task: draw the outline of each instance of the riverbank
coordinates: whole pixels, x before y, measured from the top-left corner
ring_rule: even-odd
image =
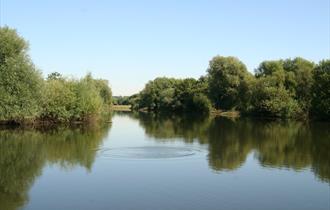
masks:
[[[132,105],[112,105],[111,110],[116,111],[132,111],[131,106]]]

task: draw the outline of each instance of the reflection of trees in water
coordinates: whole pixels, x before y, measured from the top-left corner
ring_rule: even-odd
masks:
[[[30,187],[36,177],[40,175],[42,166],[44,163],[42,147],[39,134],[31,132],[4,131],[0,131],[0,197],[0,201],[2,209],[15,209],[18,207],[23,205],[27,199],[27,191]]]
[[[34,181],[41,173],[43,166],[47,163],[56,163],[66,168],[78,165],[90,170],[94,161],[96,153],[95,149],[101,144],[109,128],[108,124],[106,127],[81,127],[74,129],[68,129],[62,128],[54,130],[45,131],[27,130],[0,130],[0,200],[1,208],[10,210],[23,206],[28,199],[27,193]]]
[[[210,121],[210,118],[200,116],[196,115],[184,115],[180,117],[173,115],[160,115],[141,113],[136,113],[130,116],[139,120],[139,123],[145,130],[146,135],[153,137],[162,141],[177,140],[180,138],[184,139],[185,142],[194,142],[192,141],[197,140],[202,144],[205,138]]]
[[[176,140],[180,139],[188,143],[195,141],[209,144],[209,153],[208,155],[210,167],[215,170],[234,170],[241,166],[245,161],[248,154],[254,150],[256,151],[256,156],[261,165],[268,167],[291,168],[295,170],[300,170],[310,166],[314,172],[321,180],[330,182],[330,156],[328,152],[330,148],[329,131],[328,132],[329,123],[312,123],[309,125],[302,122],[285,122],[255,121],[247,119],[233,120],[222,118],[203,118],[184,116],[168,116],[144,114],[131,115],[132,118],[139,119],[140,124],[145,130],[146,134],[159,140],[164,141]]]
[[[238,168],[245,161],[247,154],[251,151],[252,147],[251,143],[246,137],[246,133],[240,131],[250,129],[245,126],[250,126],[250,124],[246,124],[230,120],[223,118],[215,118],[210,125],[208,129],[209,154],[208,154],[210,166],[215,170],[232,170]]]
[[[313,132],[312,133],[312,141],[318,143],[316,144],[312,144],[311,147],[311,151],[313,159],[312,169],[315,173],[319,175],[320,179],[324,181],[330,182],[330,132],[329,128],[330,126],[329,124],[319,123],[315,123],[312,127]]]

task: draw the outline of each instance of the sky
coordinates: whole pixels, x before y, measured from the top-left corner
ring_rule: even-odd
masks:
[[[301,56],[315,62],[330,58],[330,0],[220,0],[216,1],[200,0],[119,0],[115,1],[107,0],[0,0],[0,26],[6,25],[17,30],[30,44],[30,55],[35,65],[42,71],[44,76],[55,71],[67,76],[82,77],[89,71],[97,78],[103,78],[109,80],[114,95],[131,95],[141,90],[148,81],[160,76],[183,78],[191,77],[196,78],[206,74],[209,61],[216,55],[237,57],[246,64],[249,71],[253,72],[262,61]]]

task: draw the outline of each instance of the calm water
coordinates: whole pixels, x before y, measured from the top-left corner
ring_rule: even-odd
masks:
[[[242,119],[234,121],[223,118],[163,117],[143,114],[115,113],[112,119],[112,124],[97,125],[72,129],[59,128],[55,130],[0,130],[0,209],[8,210],[17,209],[69,209],[121,209],[126,210],[133,209],[154,210],[161,209],[198,210],[220,209],[330,209],[330,124],[324,123],[305,124],[300,122],[265,122]]]

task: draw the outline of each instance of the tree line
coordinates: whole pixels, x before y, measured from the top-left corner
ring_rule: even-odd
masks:
[[[263,61],[255,71],[255,74],[251,74],[247,69],[245,64],[236,57],[215,56],[209,63],[206,75],[201,77],[197,80],[192,78],[183,79],[179,79],[160,77],[148,82],[142,91],[137,94],[130,96],[129,100],[133,108],[159,112],[160,111],[178,111],[208,113],[213,109],[228,110],[234,110],[239,111],[244,114],[275,118],[311,118],[330,119],[330,60],[323,60],[316,64],[303,58],[299,57],[291,59],[279,60]]]
[[[23,38],[18,35],[16,31],[7,27],[0,27],[0,112],[0,123],[8,123],[12,122],[17,123],[39,120],[57,122],[64,122],[85,120],[108,109],[111,104],[112,98],[112,93],[107,80],[95,79],[89,73],[82,79],[67,78],[56,72],[48,75],[47,79],[43,79],[41,73],[33,64],[28,54],[28,44]]]
[[[192,78],[180,79],[160,77],[148,82],[142,91],[129,97],[120,97],[113,99],[111,90],[106,80],[95,79],[89,74],[81,79],[67,78],[56,72],[48,75],[47,79],[43,79],[41,73],[33,64],[28,54],[28,43],[14,31],[7,27],[0,27],[0,122],[18,122],[37,119],[49,121],[69,121],[84,120],[109,108],[113,104],[131,104],[133,109],[138,110],[178,112],[208,113],[212,110],[234,110],[244,114],[278,118],[313,118],[330,119],[330,60],[324,60],[316,64],[300,57],[292,59],[265,61],[260,64],[253,74],[248,71],[244,63],[235,57],[216,56],[209,63],[206,75],[196,79]]]

